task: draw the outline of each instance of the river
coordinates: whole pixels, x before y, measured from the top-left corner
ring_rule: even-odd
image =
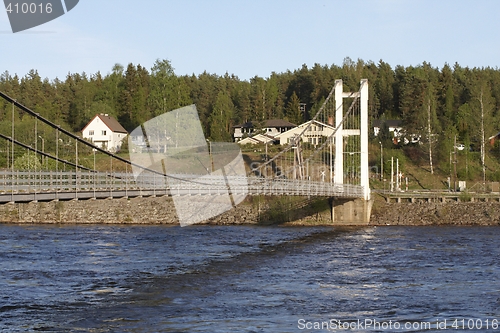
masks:
[[[64,225],[0,225],[0,332],[328,332],[332,331],[369,332],[385,331],[420,332],[450,330],[485,331],[500,331],[500,249],[499,245],[500,227],[368,227],[344,229],[329,227],[192,226],[184,228],[173,226]]]

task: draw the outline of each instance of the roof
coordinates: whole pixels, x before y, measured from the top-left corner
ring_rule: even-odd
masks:
[[[279,119],[273,119],[265,121],[263,127],[266,128],[288,127],[295,127],[296,125],[285,120]],[[258,122],[250,121],[249,121],[242,124],[233,126],[233,128],[252,128],[258,126]]]
[[[233,128],[253,128],[254,126],[253,122],[249,121],[247,122],[246,122],[242,124],[233,126]]]
[[[498,132],[498,133],[488,138],[488,140],[496,140],[500,138],[500,132]]]
[[[298,129],[303,130],[303,128],[307,126],[311,123],[335,130],[335,127],[332,126],[316,120],[310,120],[297,126],[285,132],[283,132],[275,136],[274,138],[279,138],[287,134],[291,131],[296,130]]]
[[[107,114],[98,114],[81,130],[84,131],[86,127],[88,127],[91,122],[97,117],[113,132],[120,133],[124,133],[128,134],[128,133],[123,127],[114,117],[110,116]]]
[[[296,127],[296,125],[285,120],[279,119],[274,119],[270,120],[267,120],[265,124],[266,129],[267,128],[272,127]]]
[[[238,140],[238,144],[242,145],[247,144],[257,144],[262,142],[258,140],[251,137],[248,137],[246,138],[239,141]]]
[[[373,126],[376,127],[381,127],[382,124],[386,124],[387,127],[401,127],[402,125],[402,121],[400,120],[384,120],[386,121],[380,120],[374,120],[373,122]]]
[[[264,143],[268,142],[272,142],[274,139],[275,138],[265,134],[257,134],[252,137],[252,139],[257,140]]]

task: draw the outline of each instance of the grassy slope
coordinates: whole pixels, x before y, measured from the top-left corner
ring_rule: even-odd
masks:
[[[458,181],[466,181],[467,188],[472,190],[478,188],[483,182],[483,175],[479,152],[461,151],[457,151],[456,158],[456,179],[455,174],[454,154],[451,154],[451,164],[449,156],[445,159],[439,158],[438,152],[434,152],[433,159],[433,173],[431,174],[428,152],[424,148],[417,146],[409,146],[399,148],[393,147],[384,149],[384,176],[386,179],[385,184],[373,174],[371,181],[371,188],[378,189],[389,189],[390,183],[391,157],[399,158],[400,164],[400,170],[403,174],[404,178],[408,177],[408,190],[448,190],[448,177],[452,183],[456,180],[458,187]],[[493,148],[488,146],[486,150],[485,166],[485,177],[486,183],[500,181],[500,154],[497,148]],[[380,165],[380,145],[370,145],[370,165]],[[405,189],[406,185],[403,180],[402,188]],[[396,166],[396,162],[394,162],[394,173]]]

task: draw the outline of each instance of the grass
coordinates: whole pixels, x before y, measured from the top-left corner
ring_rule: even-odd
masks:
[[[425,152],[423,148],[416,146],[410,146],[401,148],[384,149],[384,174],[385,182],[381,181],[380,178],[372,177],[370,184],[373,189],[389,189],[390,184],[391,156],[399,157],[400,163],[400,171],[404,175],[403,180],[402,189],[406,189],[406,176],[408,179],[408,190],[448,190],[449,186],[448,181],[451,181],[452,185],[456,182],[457,186],[459,181],[465,181],[467,188],[484,188],[483,183],[483,170],[480,159],[480,152],[461,151],[457,151],[456,158],[453,153],[450,154],[451,158],[440,159],[438,152],[434,152],[433,161],[433,174],[431,172],[428,153]],[[485,179],[487,183],[500,181],[500,153],[497,148],[492,148],[488,146],[486,150],[485,165]],[[380,146],[372,145],[370,148],[371,156],[370,164],[380,165]],[[396,164],[394,161],[394,170]]]

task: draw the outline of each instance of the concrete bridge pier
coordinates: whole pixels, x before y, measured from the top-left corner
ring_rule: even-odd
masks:
[[[368,225],[370,221],[371,211],[373,204],[373,199],[367,200],[361,198],[351,199],[331,197],[328,200],[331,212],[331,220],[333,225]]]

